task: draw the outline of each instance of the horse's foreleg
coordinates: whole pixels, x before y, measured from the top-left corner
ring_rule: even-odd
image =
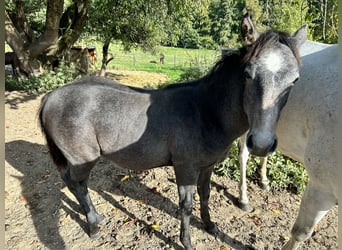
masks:
[[[267,191],[270,191],[269,181],[267,177],[267,157],[261,157],[260,160],[259,175],[260,173],[261,180],[260,184],[263,189]]]
[[[201,210],[200,208],[201,218],[205,224],[206,228],[206,230],[210,233],[214,235],[216,235],[218,232],[216,225],[211,221],[209,211],[208,202],[210,194],[210,180],[213,168],[211,166],[211,168],[203,170],[200,173],[198,181],[197,186],[198,193],[200,197],[200,202]]]
[[[66,185],[76,198],[81,206],[86,216],[89,227],[89,234],[91,238],[99,238],[99,230],[98,225],[105,225],[106,221],[102,215],[98,214],[93,204],[89,195],[88,190],[87,183],[91,167],[87,167],[83,168],[84,167],[76,166],[78,167],[73,167],[66,169],[68,170],[61,171],[61,176]]]
[[[191,244],[190,233],[190,217],[192,213],[193,204],[193,200],[194,186],[192,185],[178,185],[179,199],[179,203],[181,215],[181,226],[180,239],[186,250],[192,250],[193,248]]]
[[[290,250],[298,249],[301,243],[305,240],[311,237],[314,227],[322,218],[336,202],[336,200],[332,193],[328,191],[322,189],[322,186],[318,187],[311,182],[313,181],[310,180],[302,198],[299,212],[295,223],[292,229],[290,239],[282,249]]]
[[[247,192],[247,187],[246,172],[247,162],[249,155],[249,153],[246,144],[246,135],[248,134],[244,134],[244,135],[240,137],[238,142],[239,152],[240,173],[239,192],[239,207],[243,210],[249,212],[253,211],[251,206],[250,208]]]

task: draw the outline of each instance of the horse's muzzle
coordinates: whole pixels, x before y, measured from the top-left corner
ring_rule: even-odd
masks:
[[[277,146],[277,138],[275,135],[268,138],[261,138],[256,136],[252,134],[248,134],[246,144],[250,154],[257,156],[264,157],[271,153],[272,153],[276,150]]]

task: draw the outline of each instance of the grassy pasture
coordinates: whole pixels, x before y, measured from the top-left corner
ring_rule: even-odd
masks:
[[[144,51],[139,48],[134,48],[129,51],[125,51],[123,47],[120,43],[111,43],[109,50],[109,56],[115,58],[108,64],[107,69],[126,70],[132,70],[152,72],[162,73],[167,75],[171,81],[177,79],[181,73],[190,68],[194,67],[209,68],[217,61],[221,54],[221,50],[191,49],[187,49],[171,47],[158,46],[154,52]],[[84,46],[96,46],[97,56],[97,68],[101,68],[102,58],[102,44],[93,40],[83,40],[77,45]],[[164,53],[164,64],[160,64],[160,54]]]
[[[190,68],[211,68],[221,55],[221,50],[193,49],[159,46],[153,52],[145,51],[139,48],[134,48],[129,51],[125,51],[122,45],[118,42],[112,42],[109,48],[109,56],[115,58],[108,64],[107,69],[126,70],[131,70],[153,72],[166,74],[171,81],[175,80],[186,70]],[[97,62],[96,67],[100,70],[102,62],[102,44],[91,37],[86,39],[80,39],[78,43],[74,46],[96,46],[97,58]],[[160,64],[160,54],[164,53],[164,64]],[[5,42],[5,52],[13,51]]]

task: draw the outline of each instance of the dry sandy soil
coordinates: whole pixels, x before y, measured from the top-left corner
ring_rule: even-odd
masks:
[[[176,249],[183,249],[179,239],[180,222],[177,214],[178,200],[174,174],[171,167],[159,168],[137,175],[126,170],[116,168],[106,160],[101,160],[92,172],[89,185],[91,196],[98,211],[108,218],[108,224],[102,228],[102,238],[92,241],[87,234],[88,230],[82,213],[77,202],[62,182],[49,157],[43,137],[38,126],[36,114],[42,96],[30,95],[22,92],[14,91],[5,93],[6,136],[5,143],[6,154],[5,171],[5,210],[6,220],[5,237],[7,249]],[[195,202],[191,224],[192,245],[197,249],[280,249],[289,236],[290,230],[295,219],[300,202],[300,197],[286,192],[276,191],[266,192],[253,183],[249,183],[249,193],[254,211],[250,213],[244,212],[237,207],[238,183],[223,177],[213,176],[211,185],[210,210],[213,221],[217,222],[219,234],[216,238],[205,231],[199,215],[199,203]],[[301,249],[337,249],[337,207],[334,207],[316,228],[313,237],[305,243]],[[130,83],[146,81],[146,83],[160,83],[166,79],[164,75],[122,72],[112,72],[123,83]]]

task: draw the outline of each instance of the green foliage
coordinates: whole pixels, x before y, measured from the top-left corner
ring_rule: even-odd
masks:
[[[308,181],[308,176],[305,169],[303,165],[283,155],[279,152],[277,152],[268,157],[267,166],[267,175],[270,181],[271,188],[281,190],[279,189],[284,189],[288,190],[297,194],[301,194],[303,192]],[[226,159],[223,162],[216,164],[214,171],[216,175],[228,177],[236,181],[240,181],[239,156],[239,152],[236,140],[232,145],[232,147]],[[259,182],[260,178],[258,172],[258,167],[260,162],[257,157],[250,157],[250,158],[247,164],[247,169],[246,174],[247,178],[254,182]]]
[[[308,38],[311,40],[327,43],[337,43],[338,39],[338,18],[337,14],[338,2],[337,0],[328,0],[324,1],[308,0],[271,1],[271,3],[267,0],[246,0],[246,9],[250,9],[255,23],[256,23],[257,27],[263,26],[262,29],[271,28],[289,32],[294,32],[301,26],[308,23]]]
[[[203,70],[200,69],[200,67],[196,67],[194,68],[190,68],[186,70],[181,74],[180,75],[177,81],[180,82],[188,82],[193,80],[196,79],[200,78],[204,74]]]
[[[174,45],[183,27],[189,25],[189,17],[192,10],[196,9],[197,11],[205,8],[206,0],[198,1],[191,0],[186,2],[182,1],[153,0],[149,1],[133,0],[118,1],[110,0],[92,0],[89,9],[89,14],[87,29],[88,33],[95,34],[104,42],[109,41],[112,39],[122,42],[126,50],[137,47],[141,47],[145,49],[152,50],[155,46],[167,41],[167,42]]]
[[[34,0],[25,0],[24,2],[23,0],[23,5],[27,20],[29,21],[30,28],[32,31],[35,37],[37,37],[43,33],[44,27],[44,22],[46,14],[46,5],[47,7],[46,1]],[[6,10],[10,13],[14,13],[17,11],[15,7],[17,1],[11,0],[6,0],[5,3]]]
[[[268,174],[270,181],[270,186],[277,189],[281,189],[285,188],[296,193],[302,193],[308,181],[308,176],[304,167],[302,164],[293,160],[288,157],[284,156],[278,152],[272,154],[268,159]]]
[[[16,80],[9,76],[6,77],[5,86],[7,90],[23,90],[29,93],[44,93],[57,88],[65,84],[81,77],[81,75],[74,72],[78,72],[73,64],[71,65],[67,65],[61,62],[60,66],[53,71],[46,72],[37,77],[33,77],[25,78],[21,77]]]
[[[232,48],[236,47],[237,43],[236,37],[233,37],[233,34],[240,34],[239,30],[240,20],[242,16],[242,10],[239,8],[238,1],[226,0],[215,0],[211,2],[209,8],[209,17],[211,21],[211,35],[216,43],[221,46],[224,45]]]
[[[317,0],[307,0],[306,6],[307,10],[306,15],[306,21],[309,25],[309,30],[311,31],[312,37],[314,40],[323,42],[328,43],[338,43],[338,11],[337,13],[338,5],[338,0],[315,1]]]

